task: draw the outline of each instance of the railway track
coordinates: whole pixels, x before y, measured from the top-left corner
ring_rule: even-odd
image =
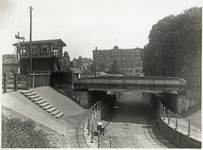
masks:
[[[84,133],[84,129],[85,127],[84,126],[87,119],[88,115],[85,115],[80,121],[77,128],[77,141],[80,149],[81,148],[89,148],[87,143],[85,139]]]

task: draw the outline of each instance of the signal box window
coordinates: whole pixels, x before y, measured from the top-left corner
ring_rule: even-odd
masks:
[[[22,46],[21,53],[22,56],[27,56],[28,55],[27,52],[28,51],[27,46]]]
[[[49,49],[48,45],[43,45],[42,44],[41,49],[40,55],[48,55],[48,47]]]
[[[32,46],[32,55],[35,56],[37,55],[38,47],[39,46]]]

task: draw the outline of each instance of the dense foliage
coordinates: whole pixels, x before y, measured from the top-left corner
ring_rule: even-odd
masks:
[[[65,51],[64,54],[63,59],[62,57],[64,69],[67,70],[68,70],[68,68],[70,64],[70,57],[67,51]]]
[[[36,127],[35,122],[31,120],[25,121],[24,122],[19,119],[13,118],[14,119],[9,119],[5,117],[2,114],[2,148],[50,148],[49,139],[45,137],[48,135],[42,130],[41,129],[37,130]]]
[[[149,76],[162,76],[183,77],[187,74],[200,74],[201,70],[201,47],[202,41],[201,37],[202,29],[202,8],[195,7],[184,11],[184,12],[176,16],[172,15],[166,17],[156,23],[158,24],[153,25],[148,38],[149,42],[144,48],[143,72]]]

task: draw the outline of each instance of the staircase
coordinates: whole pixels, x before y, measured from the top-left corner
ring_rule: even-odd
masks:
[[[32,90],[22,90],[24,91],[19,91],[20,93],[29,99],[41,108],[43,109],[50,114],[55,117],[58,118],[62,117],[65,114],[59,110],[55,107],[45,100],[43,100],[43,98],[39,96]]]
[[[59,71],[63,71],[64,70],[63,61],[62,63],[62,58],[61,57],[57,57],[57,60],[60,67]]]

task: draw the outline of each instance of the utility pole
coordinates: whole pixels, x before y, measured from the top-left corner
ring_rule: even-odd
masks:
[[[19,31],[17,36],[16,34],[15,37],[17,39],[18,39],[17,49],[17,53],[18,65],[18,74],[20,74],[20,44],[19,39],[23,39],[24,42],[25,38],[24,37],[20,37],[19,35]]]
[[[96,78],[97,66],[97,47],[95,47],[96,52],[95,63],[95,76]]]
[[[30,14],[30,69],[32,72],[32,11],[33,9],[30,5],[29,9],[30,7],[30,12],[29,10]]]

